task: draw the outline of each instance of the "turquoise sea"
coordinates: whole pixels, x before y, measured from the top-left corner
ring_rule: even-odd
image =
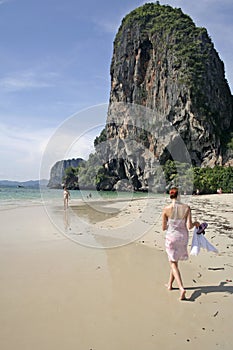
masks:
[[[0,211],[29,208],[38,206],[43,207],[53,225],[63,234],[70,239],[75,242],[88,247],[107,248],[119,246],[127,244],[140,238],[156,221],[160,219],[161,211],[165,199],[164,195],[159,195],[146,193],[91,191],[84,190],[76,191],[70,191],[71,197],[69,204],[68,210],[64,210],[63,195],[63,190],[43,188],[39,189],[18,187],[0,187]],[[112,219],[119,214],[120,218],[123,212],[125,214],[123,222],[121,219],[115,227],[110,219]],[[129,214],[131,206],[134,208],[135,216],[133,219]],[[134,201],[134,199],[143,199],[142,201]],[[143,201],[147,198],[150,200]],[[152,205],[151,198],[154,204]]]
[[[40,189],[28,188],[6,187],[0,187],[0,210],[2,209],[6,209],[24,205],[37,205],[42,203],[42,201]]]
[[[52,189],[44,188],[40,189],[30,188],[6,187],[0,187],[0,210],[8,209],[21,206],[43,205],[45,201],[46,202],[63,205],[63,190],[59,189]],[[96,200],[107,199],[130,198],[138,198],[148,196],[147,192],[145,193],[107,192],[90,191],[83,190],[79,191],[70,191],[71,197],[71,201],[92,199]]]

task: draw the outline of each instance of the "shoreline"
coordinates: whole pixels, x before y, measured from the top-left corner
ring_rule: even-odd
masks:
[[[169,267],[164,246],[164,234],[161,229],[159,208],[165,203],[154,200],[112,201],[106,205],[114,215],[105,219],[103,211],[94,215],[95,208],[91,207],[92,223],[86,212],[81,222],[85,231],[77,238],[85,241],[74,241],[61,231],[48,216],[43,205],[23,207],[0,211],[1,224],[0,243],[0,277],[1,281],[0,298],[0,347],[5,350],[21,350],[30,349],[39,350],[45,345],[50,350],[78,349],[109,350],[142,350],[153,350],[157,347],[186,349],[188,345],[193,350],[198,346],[229,350],[232,348],[233,337],[231,329],[233,318],[231,310],[233,289],[233,244],[232,237],[233,215],[231,207],[233,194],[193,196],[190,201],[193,217],[209,223],[206,233],[206,238],[219,249],[219,254],[209,253],[203,251],[196,257],[191,255],[188,261],[180,263],[180,267],[186,290],[187,301],[179,301],[179,292],[176,288],[168,292],[164,286],[168,279]],[[115,234],[120,228],[128,234],[127,230],[137,218],[136,229],[147,228],[146,234],[119,247],[103,248],[107,240],[101,234]],[[60,205],[49,212],[57,224],[65,225],[64,217],[67,213],[63,209],[62,198]],[[101,245],[89,246],[84,244],[89,237]],[[71,201],[70,213],[76,203]],[[78,211],[74,215],[82,215]],[[192,235],[190,230],[190,244]]]

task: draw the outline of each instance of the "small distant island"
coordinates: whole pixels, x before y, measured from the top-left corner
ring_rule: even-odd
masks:
[[[50,178],[47,185],[50,189],[61,189],[65,185],[69,187],[69,189],[78,190],[79,188],[77,173],[77,169],[81,164],[85,162],[82,158],[75,158],[77,159],[72,158],[74,159],[61,160],[56,162],[52,167],[50,171]]]
[[[0,187],[9,187],[26,188],[33,188],[38,189],[41,187],[46,187],[48,183],[48,180],[44,179],[40,180],[36,180],[20,181],[0,180]]]

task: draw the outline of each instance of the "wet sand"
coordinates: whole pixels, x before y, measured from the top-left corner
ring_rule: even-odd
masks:
[[[62,205],[53,209],[53,221],[49,218],[43,206],[24,207],[0,211],[1,224],[0,243],[0,348],[6,350],[38,350],[43,348],[50,350],[91,350],[150,350],[158,348],[171,349],[187,349],[206,348],[231,350],[233,341],[232,328],[233,282],[233,230],[232,195],[195,196],[191,198],[190,203],[194,219],[208,222],[209,226],[206,232],[206,238],[219,249],[219,254],[209,253],[202,251],[197,257],[191,256],[188,261],[180,263],[181,272],[187,292],[187,301],[179,301],[179,290],[168,291],[164,286],[168,278],[169,268],[164,247],[164,234],[161,229],[159,208],[168,200],[141,199],[122,202],[116,201],[104,202],[104,209],[96,203],[90,206],[72,202],[68,213],[63,211]],[[72,221],[75,214],[81,219],[75,225]],[[143,235],[139,234],[141,229],[145,231]],[[125,230],[126,238],[122,237]],[[190,230],[190,245],[192,235]]]

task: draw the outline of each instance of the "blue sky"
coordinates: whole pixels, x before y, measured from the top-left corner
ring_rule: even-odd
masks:
[[[0,159],[1,163],[0,174],[0,179],[19,180],[39,179],[41,158],[48,141],[58,128],[70,117],[77,113],[83,131],[85,127],[85,120],[79,112],[96,105],[105,104],[109,101],[110,83],[110,65],[113,48],[113,41],[123,17],[133,9],[147,2],[146,1],[128,0],[117,1],[105,0],[88,0],[84,1],[74,0],[0,0]],[[161,1],[160,4],[168,4],[175,7],[179,7],[194,20],[195,24],[206,28],[219,54],[225,65],[226,76],[232,91],[233,85],[232,55],[233,51],[233,0],[198,0],[194,1],[180,0]],[[82,143],[77,151],[77,157],[86,157],[95,135],[90,132],[87,136],[82,138]],[[106,114],[93,121],[93,131],[96,125],[105,125]]]

